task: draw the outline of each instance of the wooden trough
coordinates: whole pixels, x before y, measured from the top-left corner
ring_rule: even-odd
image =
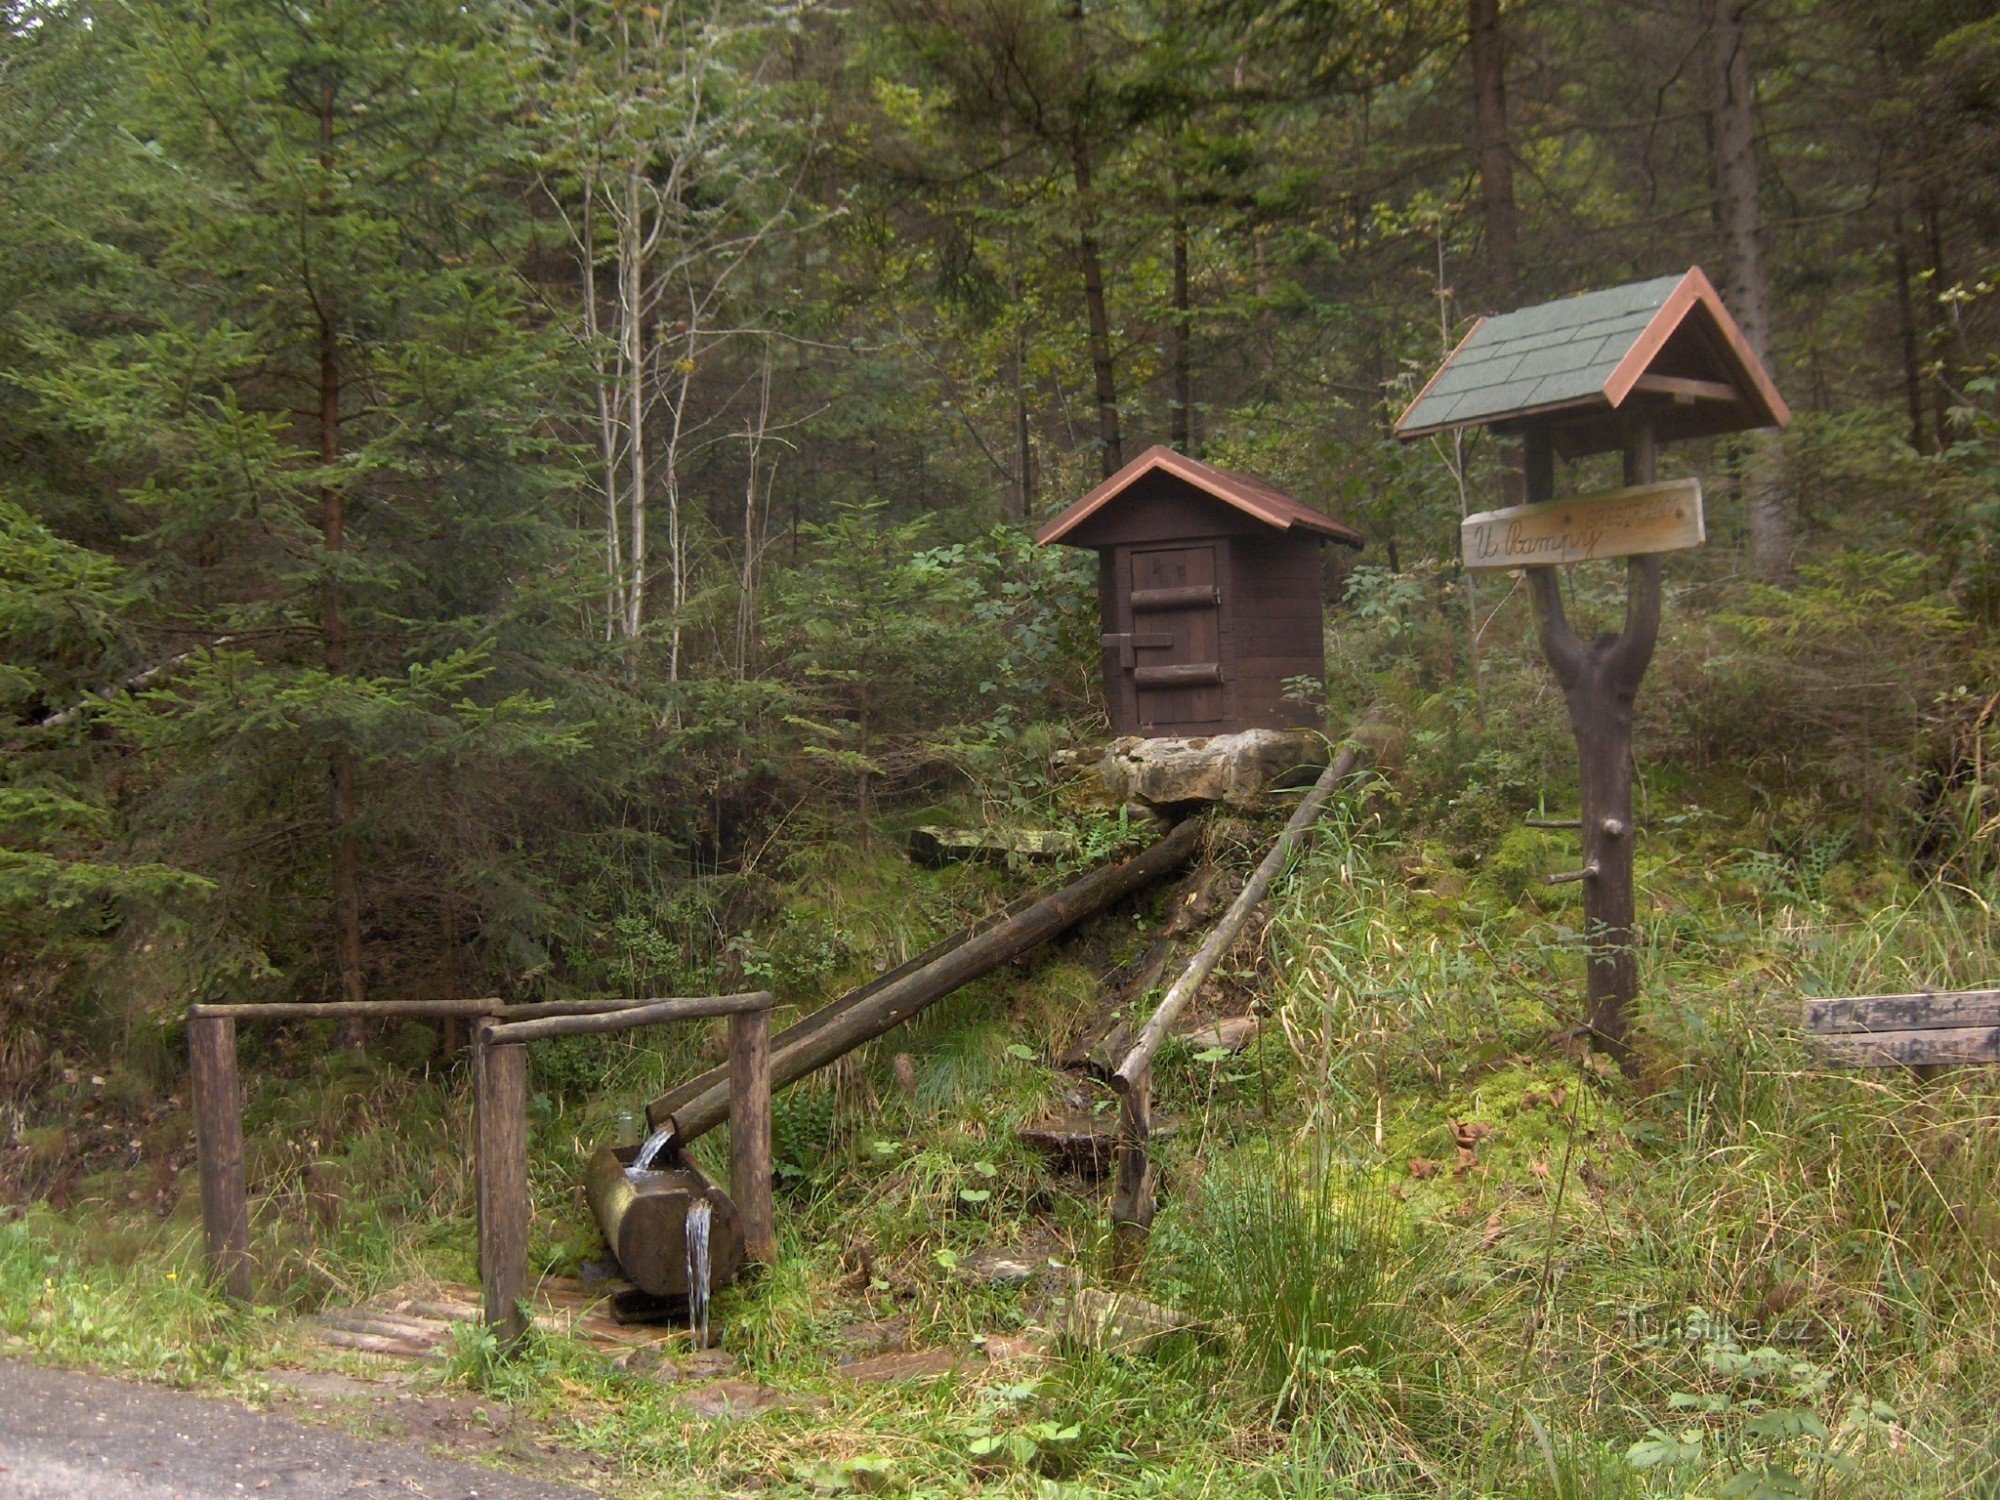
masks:
[[[738,1207],[694,1162],[682,1156],[639,1174],[629,1170],[641,1147],[629,1145],[601,1147],[592,1157],[586,1170],[586,1196],[610,1249],[627,1281],[653,1297],[685,1297],[690,1291],[687,1255],[689,1209],[698,1201],[707,1200],[713,1212],[709,1230],[710,1286],[719,1287],[733,1279],[744,1261],[744,1236]]]

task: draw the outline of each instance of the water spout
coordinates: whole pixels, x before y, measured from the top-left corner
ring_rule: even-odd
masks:
[[[710,1267],[710,1233],[713,1205],[709,1197],[697,1196],[689,1203],[685,1221],[688,1285],[689,1324],[694,1348],[700,1350],[708,1348],[709,1332]]]
[[[636,1176],[654,1169],[655,1161],[672,1142],[675,1135],[671,1123],[653,1132],[640,1147],[637,1153],[627,1168],[628,1175]]]

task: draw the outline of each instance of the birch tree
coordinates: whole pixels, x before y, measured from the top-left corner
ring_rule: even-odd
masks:
[[[605,576],[603,631],[608,640],[637,640],[652,608],[665,607],[668,680],[683,675],[682,612],[691,594],[694,518],[685,490],[686,464],[695,447],[718,436],[736,397],[757,401],[757,379],[719,368],[728,345],[758,330],[741,312],[759,252],[790,220],[794,191],[774,142],[777,105],[755,67],[771,19],[762,12],[734,12],[718,0],[643,6],[622,0],[561,0],[541,17],[549,35],[551,92],[543,184],[565,227],[580,275],[576,330],[589,362],[595,446],[594,482]],[[663,557],[656,557],[655,532],[664,532]]]

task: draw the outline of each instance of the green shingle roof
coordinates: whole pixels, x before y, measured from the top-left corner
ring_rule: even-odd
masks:
[[[1614,371],[1682,283],[1683,273],[1569,297],[1482,320],[1459,345],[1396,426],[1401,433],[1460,426],[1602,394]]]

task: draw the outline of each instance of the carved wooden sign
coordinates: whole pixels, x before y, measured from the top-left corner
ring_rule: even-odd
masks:
[[[1468,571],[1498,570],[1576,562],[1678,550],[1702,545],[1705,535],[1700,481],[1687,479],[1628,487],[1584,496],[1523,505],[1468,516],[1462,523],[1463,559]]]

